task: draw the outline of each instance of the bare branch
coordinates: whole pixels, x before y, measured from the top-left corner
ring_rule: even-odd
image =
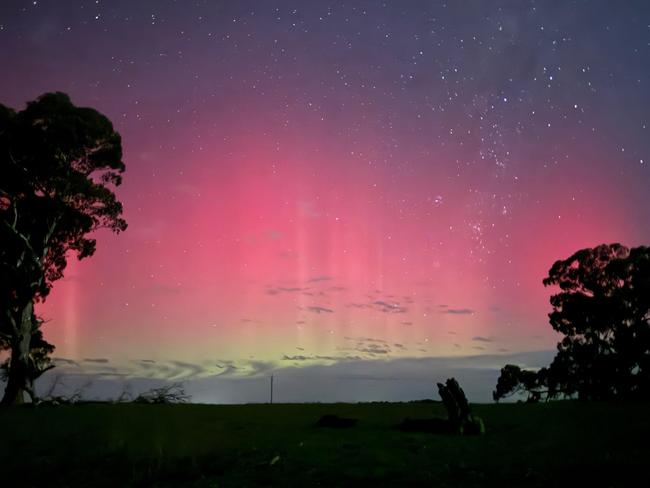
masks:
[[[154,388],[139,395],[132,401],[135,403],[160,404],[185,403],[191,399],[190,395],[186,394],[182,383],[177,382],[158,388]]]
[[[23,241],[26,247],[30,252],[35,263],[40,267],[41,263],[37,256],[37,255],[27,237],[23,234],[18,231],[11,225],[7,221],[3,221],[6,226],[11,230],[16,237]]]

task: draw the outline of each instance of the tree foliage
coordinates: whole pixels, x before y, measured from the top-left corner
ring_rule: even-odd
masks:
[[[521,393],[528,393],[527,402],[536,402],[548,393],[547,380],[548,369],[544,368],[538,371],[525,370],[516,365],[508,364],[501,369],[496,388],[493,392],[493,400],[498,401],[501,399]]]
[[[551,326],[565,336],[558,346],[558,353],[553,362],[553,388],[577,394],[580,398],[591,399],[647,396],[650,392],[650,247],[628,248],[617,243],[580,250],[566,260],[557,261],[552,267],[543,285],[558,285],[561,291],[551,297],[552,311],[549,315]]]
[[[122,216],[122,206],[112,190],[121,183],[124,169],[120,136],[106,117],[93,109],[76,107],[64,93],[49,93],[28,104],[24,110],[17,112],[0,104],[0,274],[3,278],[0,282],[0,337],[11,349],[8,383],[3,403],[20,402],[23,390],[32,393],[29,365],[32,339],[42,323],[34,318],[34,303],[46,298],[54,282],[62,277],[70,254],[75,254],[79,260],[94,254],[96,243],[93,232],[103,228],[119,233],[127,228]]]
[[[558,351],[550,366],[540,371],[536,378],[507,367],[503,369],[494,399],[506,392],[526,387],[527,382],[545,386],[547,395],[552,398],[562,395],[577,395],[580,399],[650,398],[650,248],[644,246],[628,248],[619,244],[604,245],[580,250],[565,260],[556,260],[543,282],[545,286],[557,286],[560,290],[549,298],[553,309],[549,316],[551,327],[564,336],[557,346]]]

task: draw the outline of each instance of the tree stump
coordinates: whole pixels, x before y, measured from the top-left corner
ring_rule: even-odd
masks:
[[[482,419],[472,416],[470,407],[465,394],[455,378],[446,379],[446,384],[437,383],[439,393],[447,413],[448,421],[453,431],[462,434],[470,434],[479,435],[485,433],[485,428]]]
[[[460,409],[453,395],[449,389],[446,385],[441,383],[437,383],[439,394],[442,400],[447,413],[448,422],[455,428],[459,427],[461,419],[460,414]]]

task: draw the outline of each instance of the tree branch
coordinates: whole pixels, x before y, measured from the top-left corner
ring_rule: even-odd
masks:
[[[47,195],[48,193],[45,188],[32,178],[29,178],[29,173],[28,169],[18,163],[15,159],[10,151],[8,151],[8,154],[11,161],[14,165],[15,166],[21,170],[26,174],[28,175],[28,179],[37,189],[41,191],[45,194]]]
[[[43,239],[43,251],[42,255],[41,262],[45,260],[47,256],[49,249],[49,242],[60,219],[60,216],[56,216],[53,221],[48,231]]]
[[[5,310],[5,314],[7,317],[12,328],[12,329],[14,336],[12,337],[16,337],[18,336],[20,331],[19,330],[17,326],[16,322],[12,315],[10,310]]]

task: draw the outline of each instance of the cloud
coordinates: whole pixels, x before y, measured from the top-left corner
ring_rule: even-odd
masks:
[[[331,286],[326,289],[329,291],[334,291],[336,292],[341,291],[345,291],[346,289],[346,287],[340,286]]]
[[[156,366],[156,361],[150,360],[134,360],[133,363],[135,363],[140,370],[148,371],[149,370],[155,370]]]
[[[462,308],[460,309],[447,309],[439,312],[442,314],[461,315],[470,315],[475,313],[475,311],[471,309],[467,308]]]
[[[383,299],[376,299],[370,295],[367,296],[373,301],[370,303],[363,303],[353,302],[346,304],[346,307],[364,309],[372,309],[387,313],[405,313],[409,310],[396,301]],[[389,298],[393,295],[388,295],[387,298]]]
[[[53,357],[53,362],[56,363],[67,365],[79,366],[79,364],[75,361],[71,359],[58,357]]]
[[[297,355],[291,356],[287,355],[283,355],[282,360],[285,361],[354,361],[363,360],[362,356],[341,356],[319,355]]]
[[[243,371],[246,376],[257,376],[261,375],[266,374],[275,370],[276,366],[273,362],[256,360],[247,361],[243,367],[240,366],[240,371]]]
[[[389,342],[383,339],[367,337],[356,337],[344,336],[344,339],[356,343],[352,349],[353,351],[365,354],[376,355],[380,354],[382,355],[392,353]],[[404,346],[400,344],[396,346],[401,348]]]
[[[361,345],[357,346],[356,351],[361,353],[365,353],[373,355],[381,354],[381,355],[385,354],[389,354],[391,351],[390,347],[374,343],[369,343],[371,344]]]
[[[313,283],[317,282],[328,281],[332,280],[332,277],[324,275],[320,276],[316,276],[307,280],[308,283]]]
[[[391,313],[405,313],[407,310],[407,308],[402,306],[396,302],[389,302],[382,300],[376,300],[371,304],[378,307],[382,312]]]
[[[325,313],[333,313],[334,311],[332,309],[320,306],[308,306],[307,309],[308,310],[318,314]]]
[[[362,337],[364,336],[358,337],[344,336],[344,339],[349,341],[353,341],[361,343],[369,343],[388,344],[388,341],[387,341],[383,339],[367,337]]]
[[[431,381],[457,378],[471,402],[492,402],[491,394],[504,364],[515,364],[527,369],[537,369],[551,363],[556,351],[546,350],[512,354],[479,354],[471,356],[401,358],[380,357],[372,358],[350,355],[284,356],[278,365],[270,362],[252,361],[214,360],[198,364],[207,371],[203,376],[183,378],[183,383],[193,402],[206,403],[237,404],[268,401],[268,375],[271,370],[276,377],[275,394],[279,402],[315,402],[402,401],[426,398],[439,399]],[[140,360],[129,361],[132,368],[110,374],[94,372],[92,365],[69,369],[62,376],[65,389],[71,392],[85,385],[89,385],[84,392],[84,398],[115,399],[128,384],[134,393],[169,384],[176,380],[168,380],[133,368]],[[59,373],[56,369],[37,381],[37,392],[43,393]]]
[[[237,361],[229,360],[223,360],[195,362],[180,361],[174,360],[152,363],[141,363],[137,365],[139,369],[129,371],[130,376],[162,379],[170,381],[190,381],[202,378],[213,377],[233,377],[261,375],[273,369],[274,363],[256,360],[251,355],[250,359]]]
[[[475,336],[470,340],[474,341],[483,342],[493,342],[493,339],[488,337],[479,336]]]
[[[226,376],[224,377],[230,376],[236,374],[239,368],[231,361],[223,361],[223,365],[218,363],[214,366],[221,370],[215,376]]]
[[[305,361],[312,360],[316,357],[313,356],[299,355],[288,356],[290,355],[283,355],[282,360],[285,361]]]
[[[193,377],[200,376],[207,372],[204,366],[200,364],[191,363],[182,361],[170,361],[168,364],[174,368],[169,371],[172,375],[170,379],[179,379],[189,377]]]
[[[52,358],[56,367],[54,371],[56,375],[85,374],[90,374],[98,376],[120,376],[129,374],[129,368],[113,365],[109,359],[103,358],[83,358],[78,361],[65,358]]]
[[[270,295],[276,295],[282,293],[289,293],[304,292],[310,289],[309,288],[297,287],[281,286],[277,286],[267,285],[265,292]]]

